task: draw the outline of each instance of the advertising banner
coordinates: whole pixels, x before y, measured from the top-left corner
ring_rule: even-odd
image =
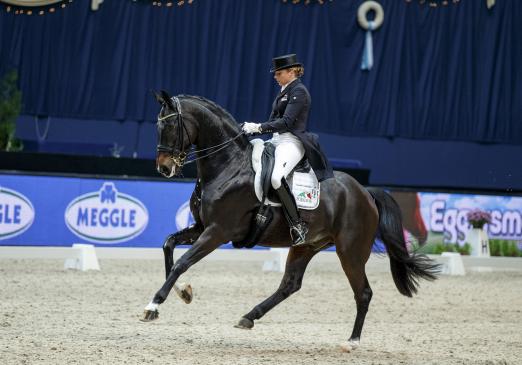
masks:
[[[467,215],[472,210],[480,210],[491,214],[491,222],[483,227],[490,240],[509,241],[520,248],[522,240],[522,196],[507,196],[439,193],[407,191],[390,191],[391,195],[395,198],[402,210],[404,228],[420,245],[438,243],[462,246],[469,242],[468,234],[472,228],[468,222]]]
[[[69,246],[74,243],[91,243],[97,246],[121,247],[161,247],[167,236],[193,223],[189,207],[189,200],[194,188],[194,182],[128,180],[0,174],[0,245],[16,245]],[[491,240],[506,240],[517,243],[519,250],[522,239],[522,197],[441,193],[406,191],[389,191],[401,208],[405,233],[420,245],[431,244],[443,244],[466,245],[470,228],[466,215],[472,209],[479,209],[491,213],[491,223],[483,226]],[[382,245],[377,244],[373,250],[382,251]]]
[[[116,180],[39,176],[11,175],[0,175],[0,245],[32,245],[69,246],[73,243],[91,243],[98,246],[161,247],[166,237],[170,234],[193,223],[188,204],[194,186],[192,182]]]

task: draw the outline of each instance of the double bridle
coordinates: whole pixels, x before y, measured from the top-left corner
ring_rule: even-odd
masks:
[[[175,102],[176,110],[172,113],[162,117],[160,117],[161,113],[160,109],[160,115],[158,115],[158,123],[169,118],[175,116],[178,129],[178,140],[180,144],[181,148],[176,151],[180,151],[177,155],[175,154],[176,150],[174,147],[163,145],[161,143],[157,145],[157,152],[164,152],[168,153],[176,166],[180,168],[183,166],[187,157],[187,154],[184,150],[184,134],[184,129],[190,142],[190,136],[185,125],[183,121],[181,110],[181,105],[178,97],[174,97],[171,99]]]
[[[176,149],[177,148],[159,144],[157,146],[157,152],[164,152],[169,154],[173,162],[180,170],[185,164],[189,164],[214,154],[225,148],[232,142],[244,134],[243,130],[234,137],[222,143],[206,148],[198,150],[193,150],[186,153],[184,143],[184,130],[186,134],[191,146],[193,145],[186,126],[183,120],[181,109],[181,105],[178,97],[171,97],[175,104],[175,108],[174,112],[165,116],[161,117],[158,114],[158,122],[165,120],[171,117],[176,117],[176,121],[178,129],[178,140],[180,144],[180,148]],[[211,150],[217,149],[201,156],[193,158],[199,153]],[[189,161],[185,160],[189,159]]]

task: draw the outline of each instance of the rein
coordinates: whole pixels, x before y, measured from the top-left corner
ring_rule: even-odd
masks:
[[[206,148],[203,149],[190,151],[187,155],[187,158],[190,158],[196,155],[197,153],[216,148],[219,148],[216,150],[208,153],[204,155],[190,160],[185,163],[185,164],[189,164],[195,162],[195,161],[203,159],[212,155],[222,150],[227,147],[232,142],[241,136],[244,135],[244,132],[240,132],[234,137],[233,137],[226,141],[220,144]]]
[[[158,122],[162,121],[174,116],[176,117],[176,121],[178,125],[178,140],[180,141],[181,149],[177,156],[175,154],[175,148],[159,144],[157,146],[157,151],[169,153],[170,157],[178,168],[182,168],[183,166],[208,157],[226,148],[230,143],[246,133],[242,131],[235,136],[222,143],[209,147],[197,150],[193,150],[186,153],[184,150],[184,145],[183,141],[184,137],[183,130],[185,131],[191,145],[193,144],[185,124],[182,117],[181,109],[181,105],[178,97],[172,97],[172,99],[175,103],[177,110],[170,114],[162,117],[158,117]],[[198,153],[211,150],[215,150],[201,156],[194,158]],[[185,160],[189,159],[189,161]]]

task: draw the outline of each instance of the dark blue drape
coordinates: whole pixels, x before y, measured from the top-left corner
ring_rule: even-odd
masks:
[[[363,1],[335,0],[324,5],[285,4],[278,0],[197,0],[191,5],[158,8],[125,0],[103,2],[99,11],[91,12],[88,1],[76,1],[67,8],[44,16],[19,16],[0,10],[0,75],[12,68],[18,68],[23,96],[23,113],[69,118],[153,121],[159,108],[148,90],[164,88],[174,94],[183,93],[202,95],[220,103],[239,120],[263,121],[268,115],[277,87],[268,71],[272,56],[295,51],[305,64],[304,82],[309,87],[313,100],[311,130],[354,136],[377,136],[465,140],[485,142],[522,143],[522,0],[499,0],[493,10],[488,10],[483,0],[465,0],[436,8],[398,0],[380,0],[385,12],[384,24],[374,35],[375,65],[369,73],[359,70],[365,33],[356,23],[357,8]]]

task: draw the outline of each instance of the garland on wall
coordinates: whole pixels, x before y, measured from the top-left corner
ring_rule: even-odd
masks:
[[[420,5],[426,5],[433,8],[449,6],[447,5],[455,5],[459,4],[461,0],[405,0],[406,4],[407,3],[417,2]]]
[[[12,13],[15,15],[38,15],[40,16],[52,13],[54,13],[58,10],[64,9],[72,3],[73,3],[73,0],[0,0],[0,3],[6,3],[4,10],[8,13]]]
[[[11,13],[15,15],[43,15],[56,12],[57,10],[64,9],[71,4],[74,0],[0,0],[0,3],[5,3],[5,7],[4,9],[7,13]],[[195,0],[178,0],[174,1],[170,0],[157,1],[147,0],[130,0],[133,3],[145,4],[160,7],[166,7],[181,6],[186,4],[191,5]],[[103,4],[104,0],[91,0],[91,10],[95,11],[99,9],[102,4]]]
[[[330,3],[334,1],[332,0],[281,0],[281,2],[295,5],[300,4],[308,5],[312,3],[317,3],[321,5],[325,4],[326,3]]]
[[[133,3],[136,3],[149,4],[153,6],[162,7],[172,7],[176,5],[179,6],[186,5],[186,4],[190,5],[195,1],[193,0],[178,0],[174,1],[170,0],[156,1],[145,0],[147,1],[139,0],[132,0]]]
[[[414,1],[418,2],[421,5],[427,5],[430,7],[434,8],[447,6],[451,4],[457,4],[462,0],[405,0],[406,3],[411,3]],[[495,6],[496,1],[497,0],[486,0],[486,5],[488,9],[490,9]]]
[[[34,7],[51,5],[57,3],[62,2],[62,0],[1,0],[0,2],[2,2],[10,5],[24,7]]]

